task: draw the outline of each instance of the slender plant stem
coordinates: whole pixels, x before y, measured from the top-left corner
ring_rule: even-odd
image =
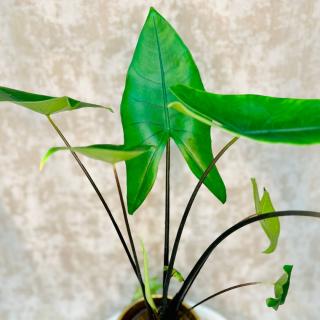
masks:
[[[119,227],[117,224],[111,211],[100,191],[89,173],[77,155],[73,150],[72,152],[71,146],[68,141],[62,133],[61,131],[49,115],[47,117],[50,123],[55,130],[69,149],[74,158],[86,176],[95,191],[104,207],[118,235],[124,249],[127,255],[131,265],[138,279],[139,281],[139,279],[136,267],[131,255],[131,254],[126,243]]]
[[[170,140],[169,140],[166,147],[166,174],[165,195],[165,228],[164,249],[164,266],[168,266],[169,260],[169,252],[170,230]],[[166,276],[166,271],[163,271],[163,283],[164,283]]]
[[[132,234],[128,217],[128,215],[125,204],[122,190],[119,178],[116,167],[115,163],[113,166],[113,170],[116,183],[120,201],[123,215],[129,240],[132,252],[133,257],[135,262],[138,279],[141,287],[142,292],[144,299],[145,305],[147,309],[149,316],[150,319],[155,319],[155,316],[152,309],[147,301],[145,290],[145,286],[143,280],[139,263],[135,246]]]
[[[292,216],[296,216],[311,217],[320,218],[320,212],[308,211],[291,210],[289,211],[278,211],[262,214],[264,215],[256,215],[241,221],[237,223],[225,231],[218,237],[212,242],[202,255],[193,268],[185,280],[182,286],[174,298],[170,305],[168,313],[169,314],[168,319],[171,319],[169,315],[175,314],[185,297],[193,283],[196,278],[207,260],[216,247],[228,237],[236,231],[240,229],[245,226],[258,221],[270,219],[275,217]]]
[[[236,289],[245,287],[250,286],[261,284],[263,283],[261,282],[247,282],[249,283],[245,283],[233,286],[227,288],[217,292],[211,295],[197,303],[188,310],[192,310],[198,306],[216,297],[229,291],[235,290]]]
[[[169,289],[170,281],[171,277],[170,276],[172,272],[174,265],[179,245],[184,227],[191,209],[191,208],[200,188],[211,171],[217,162],[222,156],[240,137],[235,137],[229,141],[218,153],[207,168],[201,177],[194,190],[189,200],[181,220],[175,239],[171,255],[167,273],[165,280],[164,286],[163,293],[164,298],[167,297]]]
[[[145,290],[143,281],[140,267],[134,242],[132,235],[132,234],[128,217],[128,215],[125,204],[122,190],[119,178],[116,167],[115,163],[113,166],[113,170],[116,183],[120,201],[123,215],[129,240],[132,252],[133,257],[135,262],[137,273],[139,278],[139,282],[140,282],[143,295],[145,295]]]

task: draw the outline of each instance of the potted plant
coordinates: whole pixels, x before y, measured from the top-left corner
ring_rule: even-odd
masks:
[[[50,148],[41,161],[41,169],[54,153],[65,149],[71,153],[97,194],[117,234],[140,287],[136,295],[137,301],[131,305],[118,317],[122,320],[141,319],[200,319],[196,312],[199,305],[226,292],[248,286],[258,285],[263,282],[256,281],[239,284],[224,289],[190,306],[184,302],[187,294],[210,255],[225,239],[238,230],[252,223],[259,222],[270,241],[270,246],[263,252],[270,254],[276,250],[280,232],[280,224],[279,217],[288,216],[320,217],[320,213],[309,211],[275,211],[269,192],[265,188],[260,196],[256,180],[252,179],[253,196],[255,211],[225,231],[210,244],[185,278],[175,268],[175,261],[185,224],[191,211],[194,200],[203,184],[224,204],[226,200],[226,188],[216,166],[217,162],[241,136],[261,142],[306,145],[320,142],[320,100],[308,99],[277,98],[252,94],[226,95],[210,93],[205,91],[196,65],[189,50],[174,29],[155,9],[151,8],[140,35],[128,72],[121,104],[121,116],[124,135],[124,145],[103,144],[77,147],[71,145],[52,118],[52,114],[84,108],[106,108],[99,105],[84,102],[67,97],[54,97],[30,93],[4,87],[0,87],[0,100],[15,103],[45,116],[53,128],[62,139],[64,146]],[[144,201],[151,190],[156,178],[159,162],[165,152],[166,162],[165,211],[165,232],[162,269],[163,277],[161,283],[156,279],[150,278],[147,253],[142,242],[143,269],[139,262],[137,245],[133,239],[127,214],[134,214]],[[199,180],[186,206],[170,252],[169,240],[170,222],[170,167],[171,159],[170,146],[171,141],[177,145],[190,169]],[[82,155],[111,164],[128,237],[127,241],[105,199],[78,155]],[[275,296],[267,299],[266,305],[276,310],[285,302],[288,293],[293,265],[283,266],[283,275],[274,282]],[[210,131],[212,125],[227,131],[232,135],[230,140],[214,157],[212,153]],[[119,161],[125,161],[127,176],[126,206],[116,167]],[[171,279],[176,279],[182,283],[180,288],[173,296],[169,295]]]

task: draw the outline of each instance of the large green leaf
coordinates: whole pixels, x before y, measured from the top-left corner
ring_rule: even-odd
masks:
[[[280,221],[278,217],[276,217],[271,219],[261,220],[260,223],[263,229],[270,241],[270,245],[263,253],[269,254],[275,251],[277,247],[278,241],[280,234]],[[265,188],[264,190],[262,198],[260,199],[258,188],[256,181],[253,177],[251,180],[252,181],[253,193],[256,211],[257,214],[263,214],[268,213],[276,211],[275,210],[272,203],[269,192]]]
[[[233,133],[260,141],[275,143],[304,144],[309,144],[320,143],[320,99],[306,99],[280,98],[251,94],[227,95],[210,93],[182,85],[178,85],[171,88],[172,91],[183,104],[179,103],[174,103],[169,106],[179,111],[193,117],[207,124],[215,125]]]
[[[22,106],[36,112],[46,115],[52,115],[50,114],[66,111],[89,107],[99,108],[103,108],[111,110],[110,108],[106,108],[102,106],[79,101],[65,96],[61,97],[54,97],[43,95],[35,94],[13,89],[4,87],[0,87],[0,101],[7,102],[11,102],[18,105]]]
[[[124,131],[125,144],[131,146],[150,144],[157,147],[138,159],[127,161],[127,185],[128,209],[131,214],[141,205],[153,186],[156,176],[160,159],[167,143],[170,138],[174,140],[192,171],[199,178],[213,159],[211,147],[210,127],[183,115],[174,110],[166,108],[168,104],[176,99],[168,89],[172,86],[180,83],[203,89],[199,72],[188,49],[170,24],[157,12],[151,8],[139,38],[128,72],[121,105],[121,114]],[[224,183],[215,167],[205,181],[206,186],[223,202],[227,199]]]
[[[289,288],[290,285],[291,275],[293,267],[292,265],[285,265],[283,268],[284,272],[285,272],[280,278],[274,285],[274,288],[275,298],[268,298],[266,301],[267,306],[273,308],[274,310],[278,310],[279,306],[284,304],[285,303]]]
[[[141,147],[137,148],[129,148],[123,145],[97,144],[99,145],[94,145],[78,147],[73,147],[69,148],[65,147],[54,147],[50,148],[42,158],[40,164],[40,171],[45,164],[52,155],[58,151],[69,150],[79,153],[91,158],[109,163],[114,164],[121,161],[126,161],[140,156],[144,153],[152,149],[152,146]]]

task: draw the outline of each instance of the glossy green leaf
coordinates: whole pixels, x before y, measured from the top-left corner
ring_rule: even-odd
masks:
[[[151,8],[140,35],[128,72],[121,105],[121,114],[124,131],[125,145],[132,146],[150,144],[157,147],[153,150],[145,154],[141,158],[127,161],[127,185],[128,209],[131,214],[141,205],[150,191],[156,178],[159,163],[166,145],[170,137],[174,140],[193,173],[199,178],[213,159],[211,146],[210,127],[167,107],[168,103],[176,100],[169,88],[174,85],[180,83],[203,89],[199,72],[187,47],[172,27],[158,12]],[[224,203],[226,199],[226,191],[222,180],[216,168],[214,168],[205,181],[206,186]]]
[[[171,104],[170,107],[178,111],[193,117],[207,124],[211,123],[236,135],[243,136],[260,141],[275,143],[302,144],[309,144],[320,143],[320,99],[306,99],[280,98],[250,94],[228,95],[210,93],[183,85],[172,86],[171,90],[180,101],[176,103]]]
[[[183,276],[177,269],[173,268],[171,275],[171,277],[175,278],[178,282],[184,282],[184,280],[185,280]],[[164,271],[168,271],[168,266],[165,266],[164,269]]]
[[[94,145],[79,147],[72,147],[71,150],[77,153],[79,153],[91,158],[109,163],[114,164],[121,161],[126,161],[138,157],[152,149],[152,146],[135,148],[129,148],[123,145],[98,144]],[[45,164],[52,155],[58,151],[69,150],[69,148],[65,147],[54,147],[50,148],[42,158],[40,164],[40,169],[41,171]]]
[[[151,285],[150,281],[149,268],[148,255],[145,249],[143,242],[141,240],[141,245],[143,254],[144,268],[144,275],[145,293],[147,301],[152,309],[152,311],[153,309],[156,313],[158,310],[153,299],[152,294]]]
[[[152,296],[158,294],[162,288],[162,284],[158,278],[159,277],[152,277],[149,282],[150,290]],[[132,302],[134,302],[143,298],[143,294],[142,291],[141,286],[138,286],[136,289],[132,299]]]
[[[277,247],[278,242],[280,234],[280,221],[278,217],[275,218],[263,220],[260,221],[262,227],[264,231],[268,237],[270,241],[270,245],[263,253],[269,254],[275,251]],[[270,195],[266,189],[264,189],[263,195],[261,199],[260,198],[256,180],[252,178],[253,193],[256,211],[257,214],[263,214],[273,212],[275,211],[271,200]]]
[[[35,94],[13,89],[4,87],[0,87],[0,101],[13,103],[22,106],[31,110],[45,115],[49,115],[60,112],[73,110],[77,109],[90,107],[91,108],[104,108],[112,111],[111,108],[107,108],[99,105],[83,102],[65,96],[61,97],[54,97],[43,95]]]
[[[275,298],[268,298],[266,301],[267,306],[273,308],[274,310],[278,310],[279,306],[284,304],[285,303],[288,292],[290,285],[291,275],[293,267],[292,265],[285,265],[283,268],[284,272],[285,272],[278,281],[274,284],[274,288]]]

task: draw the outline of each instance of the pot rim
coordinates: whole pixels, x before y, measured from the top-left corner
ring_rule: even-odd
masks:
[[[137,304],[144,301],[144,299],[142,298],[138,300],[129,304],[121,313],[118,318],[118,320],[122,320],[126,313],[133,307]],[[196,320],[200,320],[199,316],[198,316],[194,310],[189,310],[189,312],[193,315]],[[183,306],[187,309],[191,308],[190,307],[187,303],[182,303]],[[162,296],[160,295],[153,295],[153,298],[162,298]],[[169,298],[170,300],[170,297]]]

